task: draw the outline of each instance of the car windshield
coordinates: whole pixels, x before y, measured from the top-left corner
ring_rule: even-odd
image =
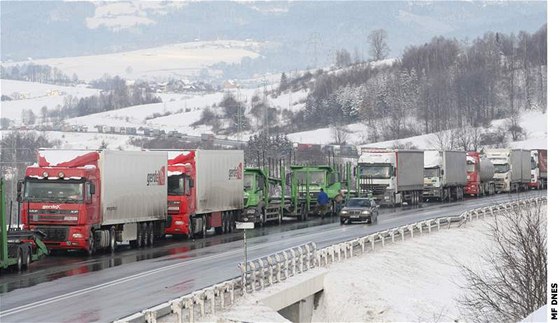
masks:
[[[254,180],[255,176],[254,174],[244,174],[244,190],[251,190],[253,187]]]
[[[348,206],[346,207],[370,207],[371,205],[371,201],[368,199],[349,199],[346,205]]]
[[[58,201],[72,203],[82,202],[84,199],[84,183],[75,181],[61,181],[44,180],[40,181],[27,181],[26,184],[23,198],[28,201]]]
[[[370,165],[366,166],[361,166],[360,169],[360,175],[365,178],[387,179],[391,177],[393,172],[393,167],[389,165]]]
[[[172,175],[168,177],[168,195],[173,195],[177,196],[179,195],[183,195],[185,191],[185,177],[182,175]]]
[[[510,169],[508,164],[494,164],[494,167],[495,173],[505,173],[509,171],[509,169]]]

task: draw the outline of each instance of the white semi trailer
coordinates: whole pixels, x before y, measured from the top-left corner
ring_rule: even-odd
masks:
[[[436,199],[442,201],[459,200],[463,199],[464,189],[467,182],[466,153],[462,151],[451,151],[429,150],[424,152],[424,189],[423,196],[425,200],[430,199]]]
[[[531,154],[529,150],[515,149],[506,148],[504,149],[490,149],[486,150],[486,156],[490,159],[494,166],[495,171],[494,176],[496,190],[498,193],[505,192],[517,192],[521,190],[527,190],[531,179]]]
[[[358,162],[357,173],[357,177],[358,193],[363,196],[372,196],[379,204],[391,206],[400,205],[405,202],[412,206],[421,203],[424,182],[423,173],[424,159],[423,151],[377,149],[373,148],[362,148]]]

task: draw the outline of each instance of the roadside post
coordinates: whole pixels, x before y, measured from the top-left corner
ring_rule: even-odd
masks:
[[[243,231],[243,235],[244,257],[244,269],[242,277],[243,290],[243,294],[245,294],[246,288],[247,279],[248,267],[247,246],[247,238],[246,233],[247,229],[254,229],[254,223],[252,222],[236,222],[236,229],[242,229]]]

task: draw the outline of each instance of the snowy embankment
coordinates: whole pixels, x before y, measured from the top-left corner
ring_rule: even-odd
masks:
[[[460,306],[460,300],[464,295],[467,282],[461,269],[463,265],[481,272],[492,270],[490,265],[482,260],[482,256],[494,249],[496,245],[491,235],[492,217],[465,223],[459,227],[434,231],[430,234],[418,235],[403,242],[392,243],[360,256],[349,258],[341,262],[335,262],[317,271],[327,271],[324,280],[324,289],[313,311],[312,322],[414,322],[419,321],[450,322],[464,322],[468,318]],[[260,300],[268,294],[284,289],[295,284],[300,284],[312,274],[313,270],[262,291],[242,297],[235,306],[224,313],[209,317],[203,321],[221,321],[275,322],[284,321],[279,314],[264,306]],[[540,313],[536,313],[525,320],[537,321]]]
[[[457,300],[463,293],[461,286],[465,284],[464,278],[460,270],[459,264],[484,267],[484,263],[477,261],[485,250],[493,243],[489,235],[488,220],[480,220],[468,223],[466,227],[444,230],[396,244],[390,244],[369,254],[332,264],[325,278],[323,295],[313,315],[313,322],[334,321],[443,321],[464,320],[459,310]]]

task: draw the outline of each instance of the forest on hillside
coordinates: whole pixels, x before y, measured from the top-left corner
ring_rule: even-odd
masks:
[[[522,31],[517,34],[506,34],[489,32],[471,41],[435,37],[427,44],[407,47],[402,56],[391,64],[358,63],[330,71],[319,70],[296,78],[287,78],[280,84],[279,92],[296,90],[302,87],[302,78],[307,78],[310,91],[306,101],[305,109],[293,116],[293,121],[285,131],[299,131],[331,126],[337,127],[357,122],[367,123],[369,129],[368,140],[373,141],[398,139],[416,135],[457,128],[488,126],[494,119],[508,119],[508,130],[513,137],[523,135],[519,123],[520,112],[524,110],[537,110],[546,111],[547,94],[547,25],[543,26],[533,34]]]

